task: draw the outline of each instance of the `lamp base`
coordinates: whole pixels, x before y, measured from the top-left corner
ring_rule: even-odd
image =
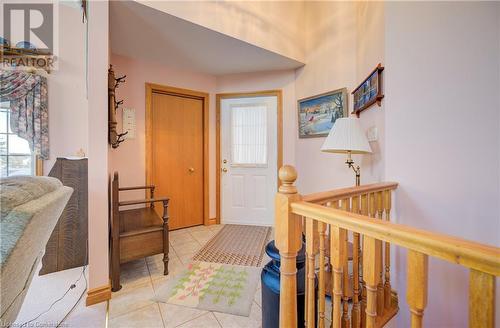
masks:
[[[356,186],[360,186],[360,166],[356,166],[355,167],[354,162],[351,156],[351,152],[348,152],[348,157],[346,161],[346,165],[347,164],[349,168],[352,168],[355,174],[355,184]]]

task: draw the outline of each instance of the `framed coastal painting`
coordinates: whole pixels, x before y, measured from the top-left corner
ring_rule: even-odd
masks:
[[[358,118],[360,113],[371,106],[376,103],[380,106],[381,105],[381,101],[384,97],[382,89],[382,72],[385,68],[380,64],[379,64],[362,83],[352,92],[354,104],[353,105],[353,114],[357,114]]]
[[[340,89],[314,96],[298,100],[298,106],[299,138],[305,138],[322,137],[327,136],[334,123],[338,118],[347,117],[348,113],[348,104],[347,89],[345,88]]]

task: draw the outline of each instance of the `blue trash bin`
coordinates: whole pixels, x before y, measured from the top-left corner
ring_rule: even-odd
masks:
[[[262,291],[262,328],[279,328],[279,308],[280,286],[280,258],[279,251],[276,247],[273,240],[266,245],[266,252],[272,260],[265,265],[261,273]],[[303,327],[304,319],[305,295],[305,244],[297,254],[296,264],[297,270],[297,305],[298,327]],[[317,288],[317,280],[315,284]]]

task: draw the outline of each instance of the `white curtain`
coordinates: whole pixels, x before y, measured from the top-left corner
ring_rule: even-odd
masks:
[[[232,164],[241,165],[263,165],[267,164],[267,107],[264,105],[247,105],[245,106],[233,106],[231,110],[231,124],[232,138],[231,142],[232,158]]]

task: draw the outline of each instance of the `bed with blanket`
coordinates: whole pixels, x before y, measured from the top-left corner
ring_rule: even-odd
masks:
[[[8,327],[14,322],[23,302],[26,293],[44,252],[48,240],[73,191],[72,188],[66,187],[57,179],[48,177],[17,176],[0,179],[0,209],[1,213],[0,222],[0,308],[1,312],[0,327]]]

